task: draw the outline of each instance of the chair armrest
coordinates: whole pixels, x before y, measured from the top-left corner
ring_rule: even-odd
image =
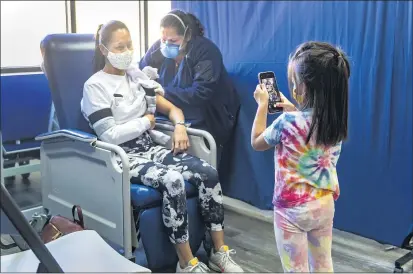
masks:
[[[95,142],[97,141],[97,137],[95,135],[83,132],[78,130],[66,129],[61,129],[63,130],[59,130],[45,133],[39,135],[34,139],[37,141],[42,141],[60,138],[66,138],[82,142],[91,143]]]
[[[71,185],[73,191],[90,192],[111,188],[122,193],[122,197],[118,197],[112,201],[112,204],[116,202],[116,206],[120,206],[122,209],[123,228],[122,234],[123,242],[115,242],[121,245],[125,251],[124,255],[129,259],[133,257],[132,250],[132,243],[131,230],[132,226],[131,215],[130,178],[129,158],[124,150],[119,146],[97,140],[96,136],[81,131],[73,130],[60,130],[49,133],[45,133],[37,137],[36,140],[44,141],[41,150],[43,206],[45,203],[50,210],[56,209],[56,212],[67,212],[72,203],[68,201],[74,200],[83,207],[84,215],[93,219],[89,221],[95,224],[105,225],[107,233],[113,233],[108,230],[117,230],[116,221],[103,218],[95,211],[90,215],[88,212],[90,204],[95,202],[88,200],[80,201],[80,195],[74,199],[64,191],[55,192],[55,189],[67,189],[67,185]],[[62,176],[58,174],[67,174],[68,166],[74,167],[78,174],[71,176]],[[122,168],[119,167],[114,156],[118,156],[122,163]],[[96,176],[95,180],[89,181],[92,176]],[[52,165],[54,172],[51,172]],[[110,207],[110,202],[106,202]],[[99,231],[98,227],[94,228]],[[75,182],[72,178],[76,178]]]
[[[216,143],[212,135],[208,131],[192,128],[187,128],[187,132],[191,140],[191,136],[197,137],[197,143],[192,144],[192,150],[196,148],[193,146],[198,146],[198,152],[202,154],[199,154],[196,153],[192,155],[202,158],[208,162],[213,166],[216,167],[217,163],[217,148]],[[175,127],[168,121],[164,120],[159,124],[157,119],[155,130],[156,129],[169,134],[170,136],[174,131]],[[209,159],[206,159],[200,155],[204,155],[207,154]],[[205,144],[205,139],[208,143],[209,147],[208,149]]]

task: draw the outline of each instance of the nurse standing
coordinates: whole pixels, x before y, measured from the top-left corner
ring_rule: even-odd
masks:
[[[193,127],[205,130],[212,134],[217,143],[219,160],[221,151],[232,135],[240,105],[235,89],[224,66],[221,52],[215,44],[204,36],[204,29],[200,22],[194,15],[177,10],[173,10],[163,18],[160,25],[161,35],[160,39],[152,45],[140,62],[140,69],[149,66],[159,69],[159,82],[165,90],[165,98],[181,109]]]

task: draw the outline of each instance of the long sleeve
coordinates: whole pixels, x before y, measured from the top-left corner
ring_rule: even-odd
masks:
[[[222,67],[222,56],[218,48],[210,46],[198,49],[192,49],[199,51],[194,56],[193,60],[187,62],[192,63],[190,68],[193,73],[193,82],[191,86],[186,88],[175,87],[171,85],[164,87],[165,93],[165,98],[178,106],[190,105],[197,106],[202,106],[213,96],[215,92],[218,92],[218,82],[220,78]]]
[[[160,69],[161,65],[164,60],[165,59],[160,51],[160,40],[159,40],[153,44],[148,50],[142,59],[140,60],[139,64],[139,68],[142,70],[144,67],[149,66],[155,68]]]
[[[134,139],[138,137],[146,131],[150,129],[150,122],[148,118],[144,117],[138,117],[130,120],[122,124],[117,124],[113,116],[111,107],[114,101],[104,90],[102,86],[97,83],[91,84],[86,83],[84,87],[82,103],[81,104],[82,112],[89,122],[98,136],[100,140],[113,144],[118,145]]]

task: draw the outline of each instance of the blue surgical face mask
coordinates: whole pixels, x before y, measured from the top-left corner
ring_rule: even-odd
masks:
[[[180,47],[179,45],[174,44],[170,44],[167,42],[162,42],[160,48],[161,52],[165,58],[174,59],[179,55]]]

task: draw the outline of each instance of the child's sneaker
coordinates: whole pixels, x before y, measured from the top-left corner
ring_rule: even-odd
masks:
[[[211,255],[209,261],[209,267],[213,270],[215,271],[225,273],[223,272],[234,273],[239,273],[244,272],[242,268],[231,258],[231,255],[233,255],[236,253],[235,250],[231,250],[227,247],[229,246],[223,245],[218,252],[215,252],[212,248]]]

